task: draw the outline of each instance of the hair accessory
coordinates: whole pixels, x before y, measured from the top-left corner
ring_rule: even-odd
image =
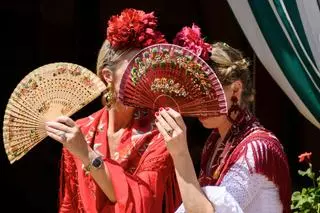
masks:
[[[201,28],[194,24],[193,23],[192,27],[185,27],[178,33],[173,41],[174,44],[187,48],[198,56],[205,60],[209,60],[209,54],[212,48],[210,44],[205,42],[205,41],[201,36]]]
[[[153,12],[147,13],[141,10],[132,9],[130,8],[122,11],[120,15],[112,16],[108,22],[107,35],[107,39],[111,44],[112,48],[120,49],[128,47],[133,48],[143,48],[154,44],[161,43],[166,43],[166,41],[163,34],[156,30],[157,24],[157,18],[155,17]]]

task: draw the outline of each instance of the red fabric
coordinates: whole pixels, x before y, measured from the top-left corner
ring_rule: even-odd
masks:
[[[61,166],[60,191],[60,213],[78,213],[82,212],[91,213],[95,212],[104,213],[137,213],[162,212],[169,213],[174,212],[181,202],[180,192],[178,190],[178,185],[176,180],[173,162],[167,150],[163,140],[158,131],[153,129],[148,115],[142,112],[138,112],[132,125],[123,134],[119,145],[113,158],[111,160],[107,138],[108,113],[104,108],[87,118],[77,121],[88,143],[96,152],[100,152],[105,158],[105,165],[110,174],[117,202],[112,204],[106,196],[93,180],[89,174],[87,177],[82,169],[82,164],[80,160],[75,158],[64,148],[63,151]]]
[[[276,137],[269,131],[264,128],[250,115],[246,114],[246,118],[240,125],[240,132],[234,138],[233,146],[229,149],[228,154],[224,162],[220,158],[219,154],[217,154],[216,158],[211,161],[214,149],[216,149],[215,145],[220,136],[215,129],[206,143],[203,153],[202,152],[201,169],[199,179],[201,186],[214,185],[219,185],[230,168],[242,157],[247,156],[248,146],[252,147],[254,162],[254,168],[252,168],[248,162],[248,167],[253,174],[253,172],[264,175],[278,187],[281,201],[283,205],[283,212],[285,213],[290,212],[291,188],[291,182],[288,163],[286,156],[280,143]],[[219,165],[221,169],[217,178],[212,177]],[[255,146],[253,145],[254,141],[258,141],[262,145]],[[222,149],[221,151],[217,153],[223,153]]]

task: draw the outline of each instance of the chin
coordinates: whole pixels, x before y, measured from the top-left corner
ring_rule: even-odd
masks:
[[[208,121],[207,120],[207,119],[203,120],[198,120],[202,123],[203,127],[204,127],[208,129],[211,129],[215,127],[212,127]]]
[[[218,128],[219,124],[220,125],[222,117],[209,117],[207,118],[200,118],[199,120],[205,128],[210,129]]]

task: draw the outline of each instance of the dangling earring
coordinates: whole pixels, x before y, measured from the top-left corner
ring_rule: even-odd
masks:
[[[227,116],[230,122],[232,123],[236,123],[236,119],[234,119],[233,120],[232,115],[237,115],[237,114],[241,109],[238,103],[238,98],[236,96],[232,96],[231,98],[232,104],[229,110],[228,109],[228,114]]]
[[[242,122],[237,119],[238,116],[242,111],[238,102],[238,98],[236,96],[232,96],[231,98],[232,104],[229,110],[228,111],[227,117],[228,119],[232,124],[232,130],[231,128],[232,133],[237,134],[239,131],[239,123]],[[232,116],[237,116],[234,118],[232,118]]]
[[[113,90],[112,85],[113,84],[109,83],[108,82],[105,94],[103,95],[105,103],[105,108],[106,106],[107,110],[110,110],[113,105],[115,102],[115,96]]]

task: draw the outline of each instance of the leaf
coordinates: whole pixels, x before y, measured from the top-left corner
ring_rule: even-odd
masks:
[[[315,173],[313,172],[311,172],[307,174],[310,179],[314,180],[315,178]]]
[[[298,170],[298,174],[302,176],[305,176],[307,173],[307,169],[306,171],[300,170]]]

